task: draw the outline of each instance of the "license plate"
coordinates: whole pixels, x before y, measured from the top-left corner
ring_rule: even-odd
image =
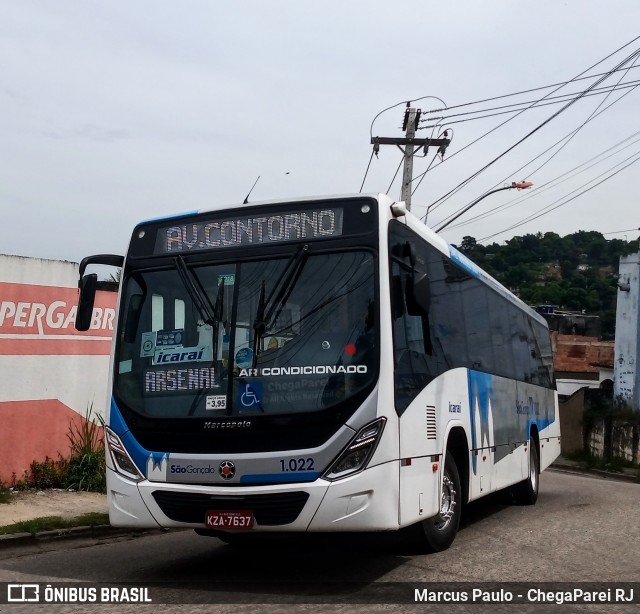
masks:
[[[206,527],[229,530],[238,529],[251,529],[254,525],[254,519],[253,512],[248,510],[209,510],[206,514]]]

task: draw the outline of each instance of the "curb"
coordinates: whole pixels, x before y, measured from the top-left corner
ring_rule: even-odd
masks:
[[[134,529],[113,527],[109,525],[95,525],[93,526],[83,526],[52,530],[35,533],[24,532],[4,535],[0,535],[0,549],[39,543],[82,538],[116,537],[126,535],[134,537],[145,534],[154,533],[160,534],[166,532],[161,529]]]
[[[548,468],[555,471],[577,475],[591,475],[601,477],[605,479],[634,483],[640,483],[640,477],[624,473],[616,473],[598,469],[585,467],[563,462],[553,462]]]

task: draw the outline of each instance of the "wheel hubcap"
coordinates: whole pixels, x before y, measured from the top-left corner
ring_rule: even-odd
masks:
[[[535,492],[537,491],[537,468],[535,463],[531,457],[530,462],[530,482],[532,490]]]
[[[439,530],[445,530],[450,523],[455,513],[455,508],[457,504],[456,499],[456,492],[453,481],[450,478],[448,474],[445,474],[443,478],[441,507],[439,513],[434,522],[435,527]]]

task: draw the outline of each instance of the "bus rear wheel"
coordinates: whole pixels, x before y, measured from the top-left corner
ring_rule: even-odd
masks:
[[[438,552],[448,549],[453,542],[457,533],[460,521],[462,500],[461,485],[458,469],[452,454],[447,451],[445,459],[442,482],[442,494],[439,513],[435,516],[422,522],[417,525],[418,537],[421,548],[428,552]]]
[[[522,505],[534,505],[538,499],[539,484],[540,468],[538,451],[535,441],[531,439],[529,447],[529,472],[527,478],[513,487],[512,492],[516,503]]]

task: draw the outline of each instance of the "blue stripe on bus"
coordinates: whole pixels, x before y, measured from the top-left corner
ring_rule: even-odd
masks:
[[[531,426],[535,424],[537,427],[538,432],[547,427],[555,421],[547,418],[544,419],[538,418],[536,419],[532,419],[528,420],[526,428],[526,436],[527,440],[531,431]]]
[[[493,395],[493,377],[486,373],[468,370],[468,386],[472,448],[475,449],[483,446],[482,436],[486,434],[488,446],[490,437],[489,430],[494,426],[489,424],[489,406],[490,400]],[[475,475],[477,468],[477,460],[474,454],[472,457],[472,470]],[[475,408],[477,402],[478,408],[478,416],[480,423],[476,429],[476,415]],[[479,430],[481,440],[477,441],[476,434],[476,430]]]
[[[143,448],[133,436],[125,422],[114,399],[112,397],[109,421],[109,427],[119,436],[129,455],[144,477],[147,477],[147,461],[152,454],[155,460],[164,457],[166,453],[153,453]]]
[[[109,420],[108,426],[120,437],[129,429],[123,419],[119,409],[113,397],[112,396],[111,401]]]
[[[455,248],[453,246],[449,246],[449,250],[451,259],[463,269],[474,277],[480,279],[481,275],[479,270],[475,263]]]
[[[303,482],[309,482],[314,481],[321,475],[320,472],[308,472],[297,472],[269,474],[247,474],[240,477],[240,483],[280,483]]]

